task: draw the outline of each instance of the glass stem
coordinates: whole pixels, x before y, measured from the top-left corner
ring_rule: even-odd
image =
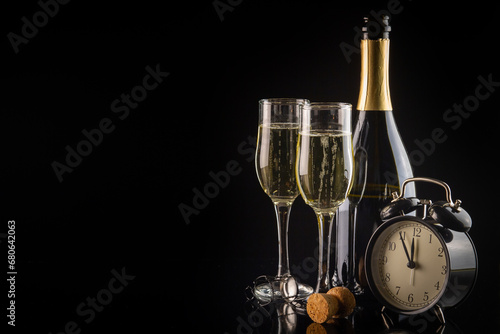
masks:
[[[360,287],[357,282],[356,276],[354,255],[355,251],[354,247],[355,243],[355,225],[355,212],[356,206],[347,201],[339,207],[335,215],[336,222],[334,226],[337,229],[331,232],[336,234],[332,239],[335,244],[335,258],[332,266],[333,270],[332,287],[339,286],[344,286],[351,290],[351,292],[358,292]]]
[[[330,261],[331,241],[332,227],[335,221],[334,219],[334,212],[328,213],[317,213],[318,223],[319,238],[318,271],[318,278],[317,285],[315,291],[317,293],[324,293],[328,291],[331,287],[330,279],[329,275]]]
[[[278,250],[279,254],[278,271],[277,276],[282,276],[286,274],[290,274],[289,266],[288,247],[288,233],[289,217],[291,209],[291,204],[287,203],[275,203],[275,209],[277,221],[278,241]]]

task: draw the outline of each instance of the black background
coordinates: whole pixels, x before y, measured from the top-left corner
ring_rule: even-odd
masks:
[[[387,1],[358,2],[322,1],[242,1],[232,1],[232,11],[224,11],[222,21],[211,1],[131,2],[112,3],[72,1],[62,6],[16,54],[6,35],[10,32],[20,35],[24,16],[33,23],[33,15],[42,9],[35,0],[3,4],[3,87],[1,115],[1,233],[7,233],[7,219],[16,220],[17,279],[16,284],[16,330],[31,328],[32,333],[62,332],[67,322],[76,321],[82,333],[166,331],[236,333],[245,314],[243,289],[259,274],[275,274],[277,263],[276,229],[272,204],[257,182],[251,150],[257,133],[258,99],[270,97],[303,97],[315,101],[340,100],[356,104],[359,85],[359,55],[353,52],[350,63],[339,46],[343,42],[354,47],[355,27],[362,27],[362,17],[372,10],[387,9]],[[448,138],[426,154],[421,165],[414,165],[414,175],[439,178],[447,182],[475,221],[471,233],[479,254],[480,276],[472,297],[459,309],[450,311],[448,317],[465,334],[484,323],[498,325],[500,289],[498,252],[497,173],[497,139],[500,86],[454,129],[442,119],[445,111],[475,93],[479,76],[500,82],[497,24],[500,6],[494,2],[431,2],[400,0],[400,12],[391,18],[391,91],[396,120],[408,153],[420,149],[415,140],[429,139],[434,128],[442,128]],[[290,225],[290,263],[299,266],[304,258],[313,256],[317,232],[314,214],[299,197],[294,205]],[[81,130],[96,129],[103,118],[111,119],[115,127],[60,183],[51,165],[54,161],[65,163],[67,144],[74,149],[84,137]],[[171,73],[122,121],[110,108],[112,102],[142,83],[147,66]],[[201,190],[212,180],[209,173],[223,171],[231,160],[237,161],[240,172],[186,223],[178,207],[182,203],[193,207],[194,188]],[[123,270],[136,277],[89,323],[75,311],[78,305],[107,288],[115,270]],[[441,199],[442,191],[431,187],[425,196]],[[8,302],[7,287],[1,293],[4,312]],[[305,281],[314,284],[314,273]]]

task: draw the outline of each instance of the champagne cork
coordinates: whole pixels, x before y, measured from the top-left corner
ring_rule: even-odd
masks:
[[[353,312],[356,305],[356,301],[354,296],[348,288],[342,287],[336,287],[331,289],[326,293],[329,295],[335,296],[338,301],[339,306],[339,310],[332,316],[335,318],[341,318],[346,317]]]
[[[307,301],[307,313],[312,320],[317,323],[331,322],[335,319],[348,317],[353,312],[356,305],[356,301],[354,296],[347,287],[336,287],[331,289],[326,293],[315,293],[310,296]],[[314,329],[318,331],[318,328]]]
[[[306,310],[309,316],[314,322],[318,323],[322,323],[332,318],[334,314],[338,312],[339,308],[339,304],[338,300],[336,296],[330,294],[320,293],[315,293],[308,297]]]

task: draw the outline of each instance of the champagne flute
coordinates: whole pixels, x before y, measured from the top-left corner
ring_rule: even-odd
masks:
[[[259,126],[255,164],[258,178],[263,189],[273,202],[276,214],[278,235],[278,271],[276,276],[266,282],[255,286],[254,293],[257,299],[264,302],[268,302],[276,300],[283,300],[290,301],[294,299],[303,299],[309,296],[313,291],[312,287],[299,283],[290,274],[288,251],[288,226],[291,207],[299,192],[295,175],[296,148],[297,144],[299,124],[299,113],[304,105],[308,103],[306,99],[277,98],[273,99],[264,99],[259,101]]]
[[[329,271],[332,228],[335,222],[334,216],[337,209],[345,200],[348,195],[352,185],[353,173],[353,156],[351,126],[351,104],[334,102],[328,103],[318,103],[305,104],[300,119],[297,152],[296,173],[300,192],[304,200],[314,211],[317,216],[319,232],[319,251],[318,278],[315,293],[326,292],[331,288]]]

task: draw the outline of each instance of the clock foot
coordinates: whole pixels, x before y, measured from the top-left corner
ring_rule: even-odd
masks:
[[[385,309],[386,309],[385,306],[382,306],[382,308],[380,312],[384,325],[387,328],[385,329],[389,329],[394,328],[394,323],[389,315],[386,314]]]
[[[444,326],[446,323],[445,317],[441,307],[439,305],[435,305],[434,310],[434,312],[436,316],[440,323]]]

